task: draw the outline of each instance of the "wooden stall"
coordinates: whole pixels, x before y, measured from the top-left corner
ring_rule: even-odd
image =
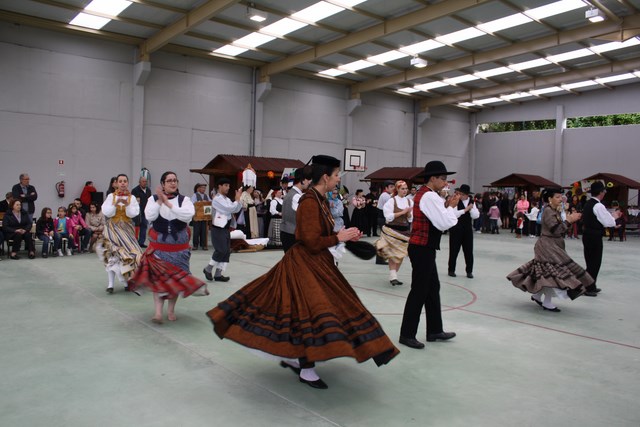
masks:
[[[562,188],[562,186],[539,175],[522,174],[518,173],[513,173],[484,186],[484,187],[499,188],[514,188],[519,192],[526,191],[530,197],[534,192],[538,192],[542,189],[547,188]]]
[[[390,180],[393,181],[402,180],[406,181],[409,187],[412,185],[420,185],[424,184],[424,178],[420,175],[424,171],[424,167],[384,167],[366,176],[362,181],[369,182],[371,187],[375,186],[375,187],[380,188],[384,181]]]
[[[601,172],[585,178],[584,181],[600,180],[604,182],[607,191],[603,200],[605,206],[610,207],[613,201],[619,202],[622,206],[627,207],[629,206],[629,189],[633,189],[640,190],[640,182],[631,179],[621,175]]]

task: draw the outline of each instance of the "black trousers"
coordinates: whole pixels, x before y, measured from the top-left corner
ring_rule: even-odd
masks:
[[[218,262],[229,262],[231,250],[230,245],[230,231],[228,227],[223,228],[212,226],[211,231],[211,239],[214,250],[212,256],[212,260]]]
[[[412,277],[411,288],[405,305],[402,322],[400,335],[407,338],[416,338],[421,313],[423,306],[426,312],[427,334],[435,334],[443,331],[439,290],[440,286],[436,264],[436,250],[425,246],[409,244],[408,252],[412,267]]]
[[[598,235],[584,234],[582,238],[584,251],[584,256],[586,264],[586,271],[591,275],[595,283],[588,287],[587,290],[592,290],[596,289],[597,277],[602,264],[603,248],[602,236]]]
[[[22,234],[16,233],[10,235],[6,235],[5,237],[7,241],[14,241],[11,248],[11,252],[15,252],[15,253],[19,252],[21,245],[24,240],[25,244],[25,249],[29,252],[35,252],[35,245],[30,232],[27,232]]]
[[[295,235],[280,230],[280,237],[282,245],[283,248],[285,253],[295,244]]]
[[[474,260],[473,253],[473,230],[470,226],[469,229],[457,229],[454,227],[448,231],[450,236],[448,271],[451,272],[455,272],[457,259],[460,249],[462,248],[465,260],[466,270],[467,273],[472,273]]]
[[[196,248],[200,247],[204,249],[208,247],[207,230],[207,221],[193,221],[193,247]]]

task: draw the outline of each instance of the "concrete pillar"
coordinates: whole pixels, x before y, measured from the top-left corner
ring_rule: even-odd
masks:
[[[140,171],[143,166],[142,158],[143,154],[144,122],[144,111],[145,93],[144,86],[150,73],[151,67],[150,62],[142,61],[135,64],[133,68],[133,89],[132,112],[131,156],[131,179],[132,183],[137,183]]]
[[[555,133],[554,156],[553,181],[561,185],[562,185],[563,159],[564,133],[566,127],[567,121],[566,119],[563,105],[556,105],[556,129]]]

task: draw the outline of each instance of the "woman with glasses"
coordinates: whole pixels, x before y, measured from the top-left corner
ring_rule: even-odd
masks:
[[[195,213],[195,208],[191,199],[180,194],[178,188],[178,180],[175,172],[167,171],[161,176],[160,185],[156,190],[156,194],[148,200],[145,210],[145,217],[153,224],[149,234],[150,244],[142,257],[139,268],[129,282],[130,288],[134,291],[142,286],[152,291],[154,296],[155,314],[151,321],[157,324],[163,324],[163,314],[164,300],[168,301],[167,317],[168,321],[176,321],[175,308],[178,296],[185,298],[191,295],[208,295],[205,283],[191,275],[189,266],[191,253],[190,246],[190,230],[188,225]]]
[[[96,252],[103,261],[108,274],[108,285],[105,291],[111,295],[114,291],[114,280],[116,275],[127,291],[126,280],[132,275],[139,263],[142,251],[136,238],[133,219],[139,215],[140,209],[136,197],[132,196],[128,188],[128,178],[126,174],[121,174],[116,177],[115,186],[116,190],[107,196],[101,207],[102,214],[107,218],[102,238],[96,243]]]

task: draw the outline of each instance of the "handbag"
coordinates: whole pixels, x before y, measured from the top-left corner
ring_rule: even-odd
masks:
[[[498,218],[497,221],[497,226],[500,227],[502,226],[502,222],[501,218]]]

